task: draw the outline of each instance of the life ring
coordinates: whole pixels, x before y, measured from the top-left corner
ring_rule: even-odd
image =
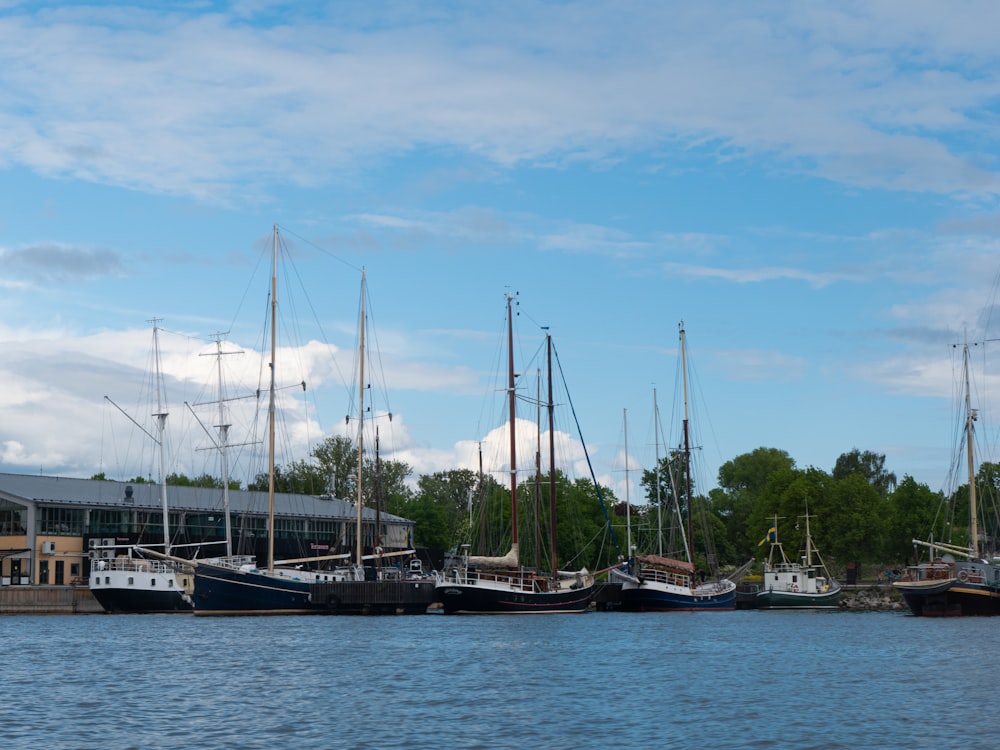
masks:
[[[969,573],[965,570],[960,570],[957,575],[958,580],[963,582],[967,582],[969,578]]]

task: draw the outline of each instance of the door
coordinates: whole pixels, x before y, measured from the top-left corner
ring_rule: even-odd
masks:
[[[57,560],[55,563],[55,585],[64,585],[64,573],[65,561],[61,560]]]

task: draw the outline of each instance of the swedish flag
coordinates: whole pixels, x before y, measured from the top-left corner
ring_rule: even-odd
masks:
[[[768,542],[774,542],[776,539],[776,527],[771,527],[768,531],[766,536],[758,543],[758,547],[763,546]]]

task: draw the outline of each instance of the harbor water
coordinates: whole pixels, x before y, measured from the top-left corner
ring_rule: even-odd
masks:
[[[776,748],[995,748],[992,708],[1000,657],[991,646],[998,622],[988,618],[925,619],[897,613],[738,611],[734,612],[632,614],[616,612],[550,616],[463,616],[198,618],[188,615],[7,616],[0,619],[4,696],[0,706],[3,748],[80,749],[335,748]]]

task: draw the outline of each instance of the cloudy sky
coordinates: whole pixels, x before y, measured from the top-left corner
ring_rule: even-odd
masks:
[[[692,373],[692,427],[710,486],[719,464],[761,446],[785,449],[800,466],[831,470],[838,456],[854,448],[885,453],[888,469],[938,488],[944,485],[955,440],[956,344],[998,336],[991,314],[1000,264],[1000,68],[995,39],[1000,9],[994,2],[671,3],[624,2],[300,3],[249,2],[0,4],[0,471],[72,476],[146,474],[147,453],[104,397],[148,419],[138,395],[150,369],[151,319],[159,320],[173,471],[200,472],[207,438],[185,415],[214,388],[214,334],[227,333],[226,384],[232,395],[257,387],[272,227],[277,223],[290,267],[287,296],[298,300],[292,325],[306,340],[292,351],[308,395],[281,392],[291,429],[286,458],[301,457],[325,435],[341,433],[357,391],[353,385],[361,268],[366,270],[380,375],[394,419],[382,431],[382,449],[422,473],[475,464],[476,445],[490,434],[483,403],[491,393],[507,292],[518,293],[523,352],[530,354],[549,326],[596,473],[621,488],[626,435],[633,467],[650,466],[656,442],[651,411],[655,387],[667,443],[677,441],[678,324],[684,320]],[[988,411],[989,342],[973,350],[981,431],[996,430]]]

